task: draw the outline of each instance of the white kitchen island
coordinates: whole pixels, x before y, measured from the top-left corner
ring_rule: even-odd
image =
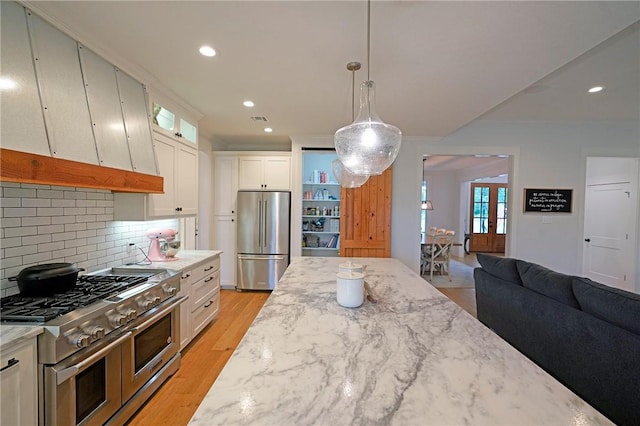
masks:
[[[612,423],[400,262],[393,259],[356,259],[366,265],[366,279],[380,299],[376,305],[366,301],[361,308],[343,308],[337,304],[335,275],[342,258],[298,257],[291,264],[191,420],[190,425],[324,425],[379,424],[410,425],[444,424],[573,425],[608,424]]]

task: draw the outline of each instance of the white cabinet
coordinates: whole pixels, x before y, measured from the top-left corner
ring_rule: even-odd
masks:
[[[236,282],[235,278],[236,266],[236,216],[232,215],[226,216],[214,216],[214,248],[223,252],[220,256],[220,274],[221,286],[224,288],[235,288]]]
[[[235,288],[236,242],[236,204],[238,185],[238,156],[232,155],[216,155],[214,159],[214,207],[213,230],[213,248],[223,251],[220,257],[220,280],[222,288]]]
[[[216,155],[214,158],[214,214],[227,216],[231,215],[235,215],[238,184],[238,158],[235,156],[220,156]]]
[[[291,170],[290,157],[286,156],[248,156],[246,157],[239,157],[239,189],[250,190],[290,190],[290,172]]]
[[[176,115],[173,111],[162,105],[154,101],[153,106],[152,121],[155,126],[156,130],[164,133],[173,137],[179,138],[187,142],[197,145],[197,126],[193,124],[184,117]]]
[[[2,390],[0,394],[0,425],[38,425],[38,404],[36,350],[36,337],[34,337],[17,343],[2,351],[0,355],[0,386]]]
[[[181,285],[186,284],[184,288],[181,287],[181,293],[189,295],[189,299],[183,302],[181,306],[181,350],[206,327],[211,322],[216,318],[219,312],[220,304],[220,257],[216,255],[192,267],[186,269],[182,271],[182,276]]]
[[[114,193],[114,220],[148,220],[156,218],[181,216],[197,214],[198,192],[198,153],[197,149],[161,134],[154,133],[154,141],[160,174],[164,179],[164,194],[136,194]]]

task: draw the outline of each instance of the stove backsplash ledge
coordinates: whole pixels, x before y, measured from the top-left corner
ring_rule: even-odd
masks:
[[[141,249],[148,254],[150,240],[145,236],[148,228],[170,228],[178,230],[178,219],[172,219],[141,222],[113,221],[113,195],[110,191],[68,187],[0,182],[0,296],[4,297],[19,293],[17,282],[10,282],[7,278],[15,276],[25,267],[43,263],[68,262],[85,269],[85,273],[145,260]],[[131,248],[128,243],[136,243]]]

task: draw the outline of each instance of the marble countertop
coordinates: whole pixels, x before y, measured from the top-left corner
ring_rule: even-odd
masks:
[[[6,325],[2,324],[0,327],[0,351],[3,351],[20,342],[37,336],[43,332],[43,326],[13,325]]]
[[[376,305],[366,302],[361,308],[348,309],[337,305],[335,274],[343,258],[296,257],[291,264],[251,326],[191,420],[190,425],[308,425],[378,424],[407,425],[444,424],[536,424],[571,425],[612,424],[608,420],[400,262],[393,259],[356,259],[366,266],[366,279],[380,299]]]
[[[218,256],[224,252],[220,250],[180,250],[176,256],[177,260],[165,262],[153,262],[149,265],[140,264],[135,266],[151,268],[163,268],[181,271],[191,268],[200,263],[204,262],[211,257]]]

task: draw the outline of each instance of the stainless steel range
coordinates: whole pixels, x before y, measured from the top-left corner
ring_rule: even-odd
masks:
[[[40,425],[80,425],[123,424],[165,380],[177,370],[180,364],[179,343],[179,305],[185,299],[177,297],[180,287],[179,273],[162,269],[112,268],[81,276],[72,290],[48,297],[32,297],[12,296],[0,299],[0,319],[3,323],[22,324],[30,323],[44,326],[44,333],[38,337],[38,357],[40,388]]]

